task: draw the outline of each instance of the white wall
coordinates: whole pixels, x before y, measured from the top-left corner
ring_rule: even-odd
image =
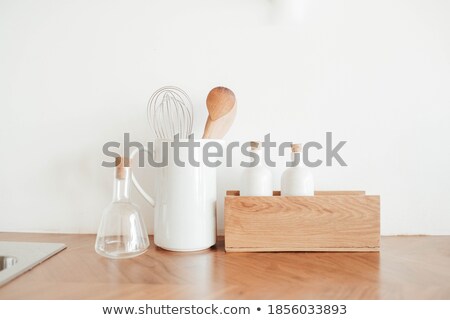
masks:
[[[349,141],[341,152],[349,167],[321,167],[314,170],[318,189],[363,189],[382,196],[382,234],[450,234],[450,110],[450,2],[435,0],[328,1],[298,0],[299,13],[285,16],[276,1],[252,0],[124,1],[0,0],[0,231],[96,232],[102,209],[110,201],[112,171],[100,166],[103,159],[102,146],[108,140],[121,141],[123,132],[129,132],[136,140],[144,142],[153,136],[145,118],[146,102],[155,89],[167,84],[180,86],[190,94],[195,104],[195,131],[200,133],[206,116],[204,101],[209,90],[216,85],[227,85],[236,92],[239,103],[238,118],[227,139],[244,141],[261,137],[270,132],[277,141],[324,141],[326,131],[332,131],[336,139]],[[238,187],[240,168],[221,170],[220,192]],[[134,190],[133,199],[140,204],[151,231],[153,211]],[[152,179],[148,171],[139,170],[138,175]],[[278,181],[282,169],[272,171]],[[219,228],[224,224],[220,215]]]

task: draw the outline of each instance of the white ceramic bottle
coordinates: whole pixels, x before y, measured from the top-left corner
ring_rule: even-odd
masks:
[[[298,162],[295,166],[288,168],[283,172],[281,180],[281,196],[314,196],[314,179],[311,170],[307,167],[302,164],[302,160],[301,158],[302,152],[301,144],[292,144],[292,161]]]
[[[263,165],[263,159],[261,149],[261,142],[253,141],[250,143],[251,147],[250,151],[259,157],[259,162],[254,166],[247,168],[245,168],[241,178],[241,187],[240,196],[272,196],[273,191],[272,190],[272,175],[269,169]]]

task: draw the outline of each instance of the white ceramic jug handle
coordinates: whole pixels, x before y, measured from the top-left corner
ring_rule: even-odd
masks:
[[[146,193],[134,175],[133,170],[132,173],[132,181],[134,185],[139,192],[144,198],[147,201],[154,207],[155,205],[155,201],[150,195]],[[137,148],[133,150],[130,156],[130,160],[132,160],[134,157],[141,149]],[[148,153],[150,153],[149,150],[144,147],[143,150],[144,150]]]

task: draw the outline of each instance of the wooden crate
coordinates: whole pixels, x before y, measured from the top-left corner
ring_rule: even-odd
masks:
[[[240,196],[238,191],[227,191],[224,213],[225,223],[225,251],[230,252],[262,252],[285,251],[379,251],[380,241],[380,196],[366,196],[364,191],[317,191],[314,196],[303,197],[291,196],[280,196],[280,192],[275,191],[273,196],[262,197],[246,196]]]

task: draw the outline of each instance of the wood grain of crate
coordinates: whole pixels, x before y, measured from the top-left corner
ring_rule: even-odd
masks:
[[[264,197],[240,196],[238,191],[227,191],[224,214],[225,222],[225,251],[230,252],[257,252],[292,251],[379,251],[380,239],[380,196],[365,195],[365,191],[316,191],[314,196],[304,197],[280,196],[280,192],[275,191],[273,196]]]

